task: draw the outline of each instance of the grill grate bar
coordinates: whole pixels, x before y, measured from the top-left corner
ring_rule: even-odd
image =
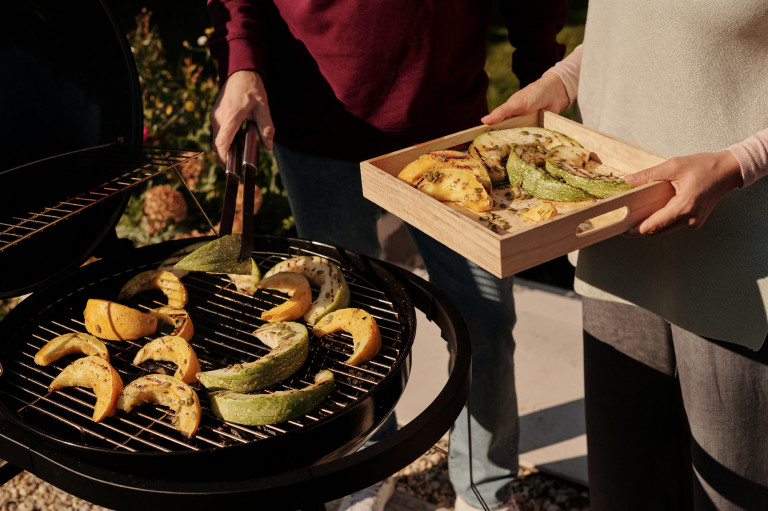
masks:
[[[152,148],[144,148],[139,166],[95,188],[38,211],[31,211],[22,216],[15,216],[11,219],[16,223],[0,222],[0,253],[42,231],[96,204],[120,194],[141,183],[145,182],[162,173],[178,167],[195,158],[200,157],[204,153],[192,153],[184,151]],[[125,162],[118,160],[110,163],[116,167]]]

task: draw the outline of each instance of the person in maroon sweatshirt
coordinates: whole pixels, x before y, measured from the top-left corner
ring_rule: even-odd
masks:
[[[273,151],[289,200],[299,236],[336,245],[377,258],[381,252],[376,226],[382,210],[362,196],[359,166],[360,161],[478,125],[487,111],[486,44],[493,0],[207,0],[214,29],[208,46],[217,63],[222,87],[211,114],[215,150],[223,161],[236,131],[245,119],[257,122],[265,149]],[[513,365],[515,316],[511,278],[498,279],[416,229],[410,229],[432,281],[459,307],[472,336],[473,380],[470,393],[473,480],[485,504],[492,509],[516,509],[508,484],[518,472],[518,417]],[[500,0],[500,8],[514,50],[512,69],[524,87],[561,59],[566,48],[555,39],[567,20],[567,0]],[[479,509],[482,505],[470,486],[466,408],[452,429],[450,441],[450,477],[457,494],[456,509]],[[340,509],[382,509],[393,490],[393,478],[347,499]],[[392,415],[375,436],[390,434],[398,425]]]

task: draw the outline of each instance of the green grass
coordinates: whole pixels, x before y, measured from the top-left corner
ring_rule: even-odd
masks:
[[[487,59],[485,69],[490,81],[487,96],[489,108],[491,110],[502,104],[515,92],[519,89],[519,81],[511,70],[511,63],[514,50],[508,41],[506,28],[497,12],[495,12],[491,24],[488,41]],[[558,41],[566,45],[566,55],[582,42],[584,33],[584,23],[586,12],[586,0],[577,0],[571,2],[568,22],[558,35]],[[573,120],[575,116],[573,109],[568,109],[561,114]]]

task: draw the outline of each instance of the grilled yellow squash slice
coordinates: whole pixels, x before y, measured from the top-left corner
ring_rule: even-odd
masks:
[[[194,350],[184,337],[170,335],[157,338],[144,345],[137,353],[134,358],[132,363],[137,366],[147,360],[156,360],[173,362],[178,367],[173,376],[186,383],[193,383],[197,382],[197,375],[201,370],[198,358]]]
[[[49,341],[35,354],[34,361],[36,365],[45,366],[59,359],[68,355],[77,353],[92,356],[97,356],[109,362],[109,354],[106,345],[100,340],[91,334],[80,332],[71,332],[60,335]]]
[[[308,280],[303,274],[291,272],[277,272],[263,279],[256,285],[257,289],[272,289],[289,295],[289,299],[278,305],[268,310],[264,311],[261,315],[261,319],[271,322],[291,321],[302,317],[309,308],[312,300],[311,288]]]
[[[398,179],[412,185],[424,174],[440,170],[451,168],[468,172],[476,177],[487,191],[490,192],[492,187],[492,181],[487,170],[479,160],[474,158],[468,154],[460,151],[450,150],[439,150],[437,151],[432,151],[421,156],[416,160],[407,165],[398,175]]]
[[[334,332],[344,331],[352,335],[353,343],[353,353],[345,363],[352,365],[358,365],[369,360],[379,353],[382,344],[380,331],[374,318],[365,310],[357,308],[345,308],[334,312],[327,315],[313,327],[312,332],[319,338]]]
[[[438,200],[446,202],[456,202],[476,212],[483,212],[491,210],[493,206],[493,200],[480,181],[473,175],[467,172],[450,168],[448,168],[424,174],[413,183],[416,188]]]
[[[75,386],[89,388],[93,390],[96,396],[96,401],[92,417],[95,422],[99,422],[114,414],[117,401],[123,389],[123,383],[117,371],[105,360],[96,356],[87,356],[76,360],[69,365],[53,380],[49,386],[50,391],[58,390],[62,388]]]
[[[201,406],[196,392],[187,384],[172,376],[160,374],[152,374],[140,377],[126,385],[117,402],[117,408],[127,413],[132,411],[136,407],[146,403],[151,403],[166,407],[172,410],[175,414],[173,421],[175,428],[185,436],[190,437],[196,433],[201,420]]]
[[[84,321],[86,329],[89,333],[99,338],[116,341],[127,340],[134,340],[155,333],[158,325],[158,318],[150,314],[144,313],[136,309],[103,299],[89,299],[84,310]]]
[[[186,305],[188,298],[187,290],[177,275],[169,271],[157,269],[142,272],[132,277],[121,289],[118,296],[118,300],[127,300],[133,296],[146,291],[155,290],[160,290],[167,298],[167,304],[172,307],[182,308]]]
[[[271,268],[263,277],[266,278],[280,272],[291,272],[303,274],[313,286],[319,286],[319,291],[317,296],[303,316],[304,320],[311,325],[315,323],[326,314],[340,308],[348,307],[350,300],[350,291],[342,272],[337,265],[325,258],[318,256],[296,256],[280,262]]]
[[[167,335],[180,336],[189,342],[194,334],[194,328],[193,323],[188,313],[185,309],[177,308],[169,306],[164,306],[147,311],[164,323],[171,326],[173,330]]]

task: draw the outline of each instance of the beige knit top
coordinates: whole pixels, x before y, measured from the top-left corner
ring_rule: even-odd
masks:
[[[578,252],[575,289],[584,296],[637,304],[696,334],[759,349],[768,334],[768,183],[767,154],[753,135],[768,130],[768,0],[749,0],[712,2],[663,0],[590,0],[577,92],[580,110],[585,125],[666,157],[731,149],[741,162],[746,186],[725,195],[700,230],[682,230],[656,237],[628,238],[620,235]],[[570,95],[576,95],[566,80]]]

